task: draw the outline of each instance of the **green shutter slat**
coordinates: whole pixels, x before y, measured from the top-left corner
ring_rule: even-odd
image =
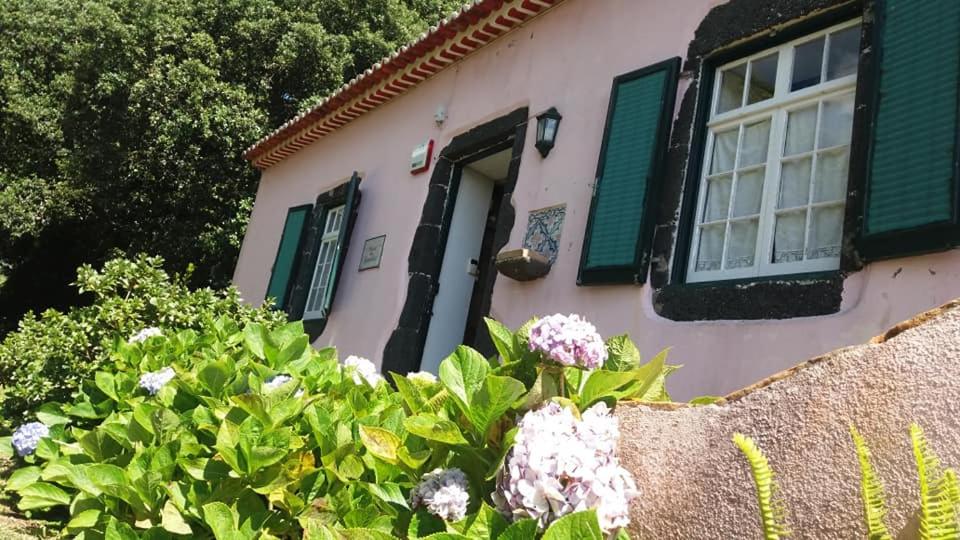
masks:
[[[672,117],[679,60],[674,59],[617,78],[614,84],[601,153],[596,185],[581,263],[580,284],[601,283],[626,283],[643,282],[646,271],[646,251],[649,246],[652,218],[648,209],[654,180],[666,150],[670,121]]]
[[[925,226],[952,222],[954,214],[954,181],[957,128],[958,89],[960,78],[960,2],[937,2],[910,0],[886,0],[883,16],[879,90],[866,210],[865,236],[904,231]]]
[[[280,309],[284,308],[287,302],[291,281],[295,273],[301,247],[300,245],[308,218],[312,209],[311,205],[289,208],[286,218],[280,242],[270,278],[266,297],[275,299],[274,307]]]

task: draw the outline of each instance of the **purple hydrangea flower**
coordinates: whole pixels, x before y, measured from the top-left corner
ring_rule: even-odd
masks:
[[[534,518],[543,529],[557,519],[570,513],[595,509],[602,529],[608,533],[627,526],[629,522],[628,508],[637,491],[633,478],[620,464],[617,455],[619,432],[618,422],[603,402],[585,412],[579,420],[571,410],[552,402],[540,409],[526,413],[519,424],[514,446],[497,478],[497,488],[492,498],[500,511],[513,520]]]
[[[17,428],[12,437],[12,445],[18,455],[22,457],[33,454],[36,450],[40,440],[49,436],[49,428],[45,425],[39,422],[30,422]]]
[[[167,367],[155,372],[149,372],[142,375],[139,381],[139,386],[147,391],[152,395],[156,395],[162,387],[172,380],[176,374],[174,370],[170,367]]]
[[[348,356],[343,363],[343,367],[352,368],[352,379],[355,384],[360,385],[366,383],[372,387],[376,388],[379,383],[384,380],[373,363],[369,360],[365,358],[354,356]]]
[[[541,353],[550,360],[565,366],[578,366],[590,369],[600,368],[607,359],[606,345],[594,326],[576,314],[569,315],[555,314],[539,320],[530,328],[529,345],[531,351]]]
[[[132,336],[128,341],[128,343],[142,343],[152,337],[161,336],[163,335],[162,331],[159,328],[153,327],[143,329]]]
[[[413,509],[423,506],[432,514],[446,521],[455,522],[464,518],[469,504],[468,481],[466,476],[460,469],[452,468],[450,469],[436,469],[432,472],[424,475],[419,485],[411,492],[410,501]]]

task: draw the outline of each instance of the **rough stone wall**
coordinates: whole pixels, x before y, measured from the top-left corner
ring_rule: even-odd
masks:
[[[889,514],[887,521],[895,538],[914,538],[918,500],[917,479],[909,436],[909,425],[918,421],[945,466],[960,466],[960,300],[901,324],[869,343],[836,351],[803,364],[726,398],[723,403],[704,407],[624,405],[618,410],[622,429],[621,455],[626,467],[633,472],[642,493],[631,509],[631,533],[639,539],[753,539],[762,537],[754,489],[747,462],[730,440],[736,431],[753,437],[769,458],[781,488],[793,537],[817,539],[864,538],[863,512],[859,496],[859,467],[847,426],[854,422],[869,443],[877,470],[886,487]]]

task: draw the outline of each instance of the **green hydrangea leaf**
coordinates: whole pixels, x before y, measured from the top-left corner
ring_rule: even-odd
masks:
[[[416,416],[406,418],[403,423],[405,429],[412,434],[431,440],[453,445],[463,445],[467,443],[456,423],[431,414],[421,414]]]
[[[528,540],[535,537],[538,529],[538,524],[536,520],[532,519],[525,519],[515,522],[505,529],[495,540]]]
[[[620,335],[609,339],[606,343],[608,357],[602,368],[609,371],[630,371],[639,367],[641,359],[640,353],[635,344],[627,335]]]
[[[510,377],[488,376],[483,382],[478,392],[473,396],[469,408],[465,413],[476,428],[478,434],[485,435],[492,425],[496,422],[512,407],[514,403],[526,393],[526,388],[523,383]]]
[[[444,386],[454,398],[464,414],[468,414],[473,396],[480,390],[489,371],[489,365],[487,361],[480,353],[466,346],[459,346],[454,353],[441,362],[439,370],[439,377]]]
[[[484,318],[488,331],[489,335],[495,347],[503,360],[504,364],[517,360],[514,350],[514,335],[505,325],[491,318]]]
[[[582,540],[604,540],[599,524],[597,516],[594,510],[565,515],[551,524],[544,534],[541,540],[569,540],[573,539]]]
[[[396,464],[398,459],[397,452],[402,443],[399,438],[393,433],[385,429],[361,425],[359,428],[359,434],[362,443],[372,455],[389,463]]]
[[[40,467],[34,466],[30,466],[15,470],[7,480],[5,490],[16,492],[39,480],[41,475],[41,471]]]
[[[21,489],[18,493],[21,498],[18,504],[18,508],[23,511],[32,510],[41,510],[63,505],[64,506],[70,503],[71,497],[62,489],[52,484],[41,482],[36,482]]]

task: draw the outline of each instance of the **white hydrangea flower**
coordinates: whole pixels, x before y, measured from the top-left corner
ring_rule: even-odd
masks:
[[[539,410],[528,412],[520,421],[514,447],[498,474],[496,491],[492,497],[499,510],[512,519],[534,518],[544,528],[557,519],[570,513],[595,509],[602,529],[608,533],[627,526],[629,522],[629,502],[638,495],[637,489],[631,474],[620,465],[617,455],[619,432],[618,422],[605,404],[599,403],[584,413],[578,420],[570,410],[555,403],[550,403]]]
[[[425,507],[432,514],[446,521],[455,522],[464,518],[469,504],[468,481],[466,476],[460,469],[454,468],[444,470],[438,468],[422,477],[420,484],[415,487],[410,496],[411,508]]]
[[[276,390],[283,385],[292,380],[292,377],[282,374],[276,376],[272,378],[268,381],[264,383],[262,387],[263,391],[267,392],[271,392]]]
[[[176,374],[174,370],[170,367],[167,367],[155,372],[149,372],[142,375],[139,381],[139,386],[147,391],[152,395],[156,395],[162,387],[172,380]]]
[[[411,373],[407,374],[407,378],[413,381],[418,381],[430,384],[437,382],[437,377],[433,374],[429,372],[420,371],[422,372]]]
[[[36,450],[40,440],[49,436],[49,428],[41,422],[31,422],[20,426],[13,434],[11,443],[18,455],[22,457],[33,454]]]
[[[380,374],[374,364],[369,359],[351,355],[344,360],[343,366],[349,368],[353,368],[352,377],[354,384],[360,385],[366,383],[372,387],[376,388],[379,383],[385,380]]]
[[[128,343],[142,343],[146,341],[152,337],[162,336],[163,334],[161,329],[154,327],[149,327],[141,330],[128,339]]]

